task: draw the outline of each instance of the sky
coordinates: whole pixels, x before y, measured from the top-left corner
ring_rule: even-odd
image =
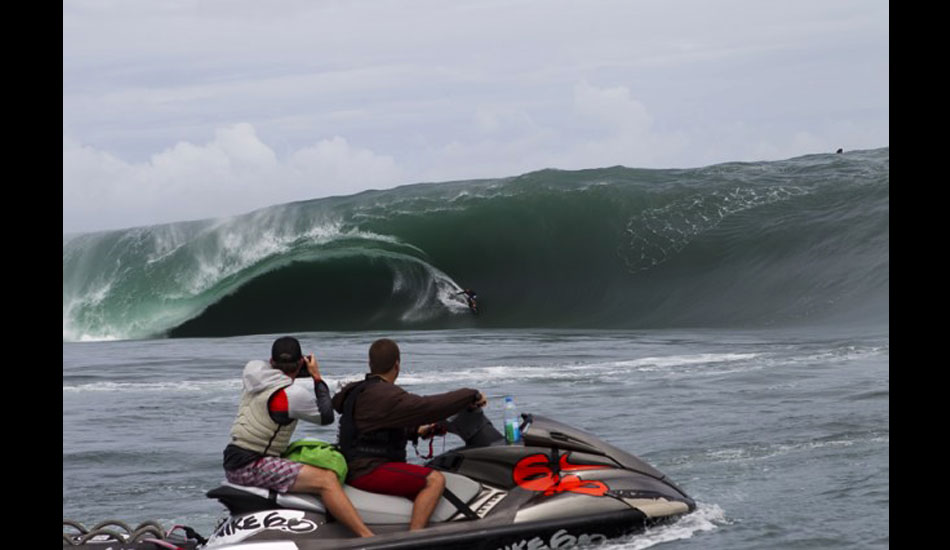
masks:
[[[270,205],[415,183],[506,177],[546,168],[571,170],[619,165],[642,168],[686,168],[733,161],[777,160],[808,154],[889,146],[889,4],[883,0],[583,0],[273,0],[163,0],[157,3],[116,0],[63,0],[63,234],[235,215]]]

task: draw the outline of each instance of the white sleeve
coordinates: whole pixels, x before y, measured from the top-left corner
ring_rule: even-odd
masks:
[[[301,420],[320,425],[327,425],[333,423],[334,417],[328,389],[325,382],[316,383],[316,395],[310,383],[304,380],[285,388],[288,404],[288,417]]]

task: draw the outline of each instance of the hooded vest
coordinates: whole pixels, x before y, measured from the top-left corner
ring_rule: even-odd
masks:
[[[285,425],[280,425],[271,418],[268,409],[268,400],[277,391],[290,386],[293,382],[288,377],[282,376],[269,378],[264,385],[252,392],[245,389],[240,402],[238,413],[231,430],[231,443],[247,450],[270,456],[279,456],[288,446],[297,423],[297,419]]]

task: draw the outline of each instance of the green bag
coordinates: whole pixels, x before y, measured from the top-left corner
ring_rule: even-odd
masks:
[[[333,471],[338,476],[341,486],[345,481],[348,470],[346,461],[335,445],[315,439],[309,439],[305,438],[292,442],[281,456],[286,459]]]

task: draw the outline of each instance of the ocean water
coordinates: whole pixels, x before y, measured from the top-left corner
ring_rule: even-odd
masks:
[[[306,352],[314,352],[332,386],[365,373],[367,348],[376,337],[391,336],[401,344],[404,371],[398,382],[409,391],[422,394],[473,386],[491,397],[486,413],[500,427],[503,395],[512,394],[520,411],[553,417],[596,434],[656,466],[699,502],[699,510],[673,524],[611,542],[610,548],[885,548],[889,546],[889,345],[886,330],[727,331],[687,330],[633,331],[457,330],[298,334]],[[133,525],[150,518],[166,525],[187,524],[208,535],[224,513],[223,506],[203,494],[224,479],[220,461],[241,390],[240,372],[250,358],[266,358],[274,335],[257,336],[80,343],[64,343],[63,428],[63,516],[89,524],[115,517]],[[324,428],[300,424],[296,435],[335,440],[335,426]],[[435,452],[461,444],[452,436],[435,442]]]
[[[397,339],[404,355],[400,385],[420,395],[473,386],[489,395],[488,416],[500,427],[503,395],[513,395],[520,411],[550,416],[591,432],[651,463],[698,501],[698,510],[674,523],[608,543],[608,548],[887,548],[889,538],[889,149],[813,156],[777,162],[733,163],[689,170],[639,170],[619,167],[570,172],[548,170],[505,179],[424,185],[276,206],[237,217],[63,237],[63,516],[90,525],[106,519],[190,525],[207,536],[225,510],[203,494],[223,480],[221,461],[241,389],[240,373],[247,360],[266,357],[275,336],[294,334],[318,359],[331,387],[365,373],[367,346],[379,336]],[[454,294],[461,286],[478,289],[482,313],[474,317]],[[295,435],[334,440],[336,427],[301,426]],[[451,436],[435,443],[436,453],[461,443]]]

